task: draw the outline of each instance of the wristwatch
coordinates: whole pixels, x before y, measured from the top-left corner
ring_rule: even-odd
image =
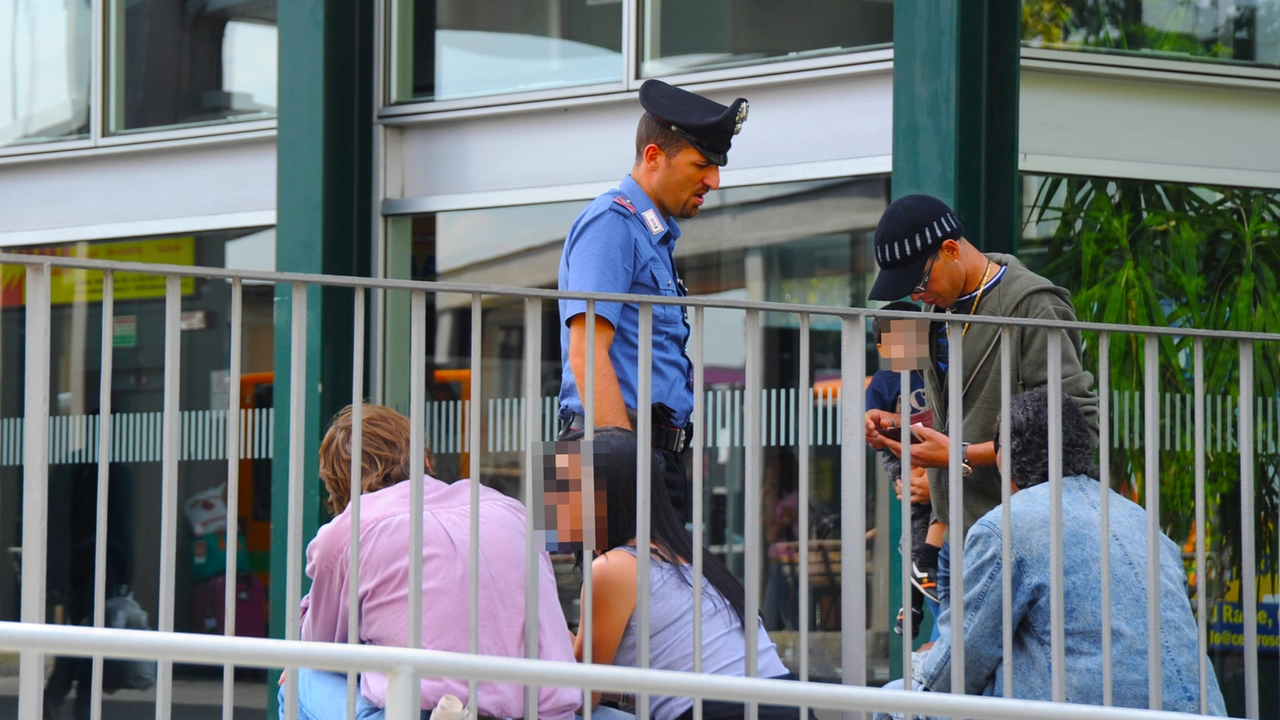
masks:
[[[967,442],[962,442],[962,473],[966,476],[972,473],[972,466],[969,459],[968,452],[971,443]]]

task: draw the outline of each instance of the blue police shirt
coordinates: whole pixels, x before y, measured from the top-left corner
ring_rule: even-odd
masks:
[[[680,231],[676,223],[665,218],[630,175],[615,188],[598,197],[580,213],[568,233],[559,267],[558,288],[564,290],[678,296],[686,294],[675,271],[673,254]],[[689,333],[683,305],[653,305],[652,399],[674,409],[676,426],[685,426],[693,407],[692,364],[684,352]],[[596,302],[596,315],[609,321],[616,331],[609,353],[626,406],[633,409],[637,408],[638,328],[639,307],[635,304]],[[585,300],[560,300],[559,304],[561,324],[562,385],[560,395],[560,415],[563,420],[569,413],[584,413],[569,361],[569,321],[587,310]]]

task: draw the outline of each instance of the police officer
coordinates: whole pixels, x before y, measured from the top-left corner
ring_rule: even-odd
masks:
[[[642,84],[638,97],[645,112],[637,125],[635,166],[617,187],[598,197],[581,212],[568,233],[559,268],[558,288],[565,290],[672,296],[687,295],[675,269],[673,255],[680,232],[676,220],[696,216],[708,192],[719,188],[719,168],[727,163],[727,153],[748,112],[747,100],[737,99],[729,107],[654,79]],[[684,352],[689,330],[683,306],[656,304],[653,308],[652,363],[652,403],[652,442],[665,463],[665,478],[676,508],[687,517],[690,507],[686,456],[692,429],[689,420],[693,405],[692,364]],[[639,308],[636,304],[596,303],[594,389],[595,425],[634,429],[637,403],[638,327]],[[582,429],[584,420],[579,383],[585,376],[586,348],[585,301],[560,300],[563,374],[559,410],[563,435]]]

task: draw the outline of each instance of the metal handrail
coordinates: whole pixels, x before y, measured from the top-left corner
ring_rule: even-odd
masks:
[[[0,265],[9,264],[29,266],[45,265],[62,268],[232,280],[236,279],[278,283],[302,283],[319,286],[494,296],[521,299],[576,300],[748,310],[841,317],[920,319],[919,312],[731,299],[571,291],[498,285],[332,275],[113,261],[0,252]],[[1280,333],[1270,333],[1055,320],[1050,323],[1034,318],[996,317],[955,313],[947,316],[948,321],[1017,327],[1025,327],[1183,337],[1280,342]]]
[[[307,668],[339,672],[355,670],[507,683],[657,694],[713,700],[827,708],[851,711],[880,711],[1001,720],[1180,720],[1198,716],[1171,712],[918,692],[897,691],[853,686],[753,678],[491,656],[418,649],[143,631],[0,622],[0,648],[72,655],[214,664],[233,663],[237,666]],[[418,717],[414,706],[406,717]]]

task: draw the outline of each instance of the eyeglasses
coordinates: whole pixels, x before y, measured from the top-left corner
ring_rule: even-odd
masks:
[[[930,280],[932,269],[935,263],[939,253],[935,253],[930,259],[920,282],[909,294],[916,295],[925,293]]]

